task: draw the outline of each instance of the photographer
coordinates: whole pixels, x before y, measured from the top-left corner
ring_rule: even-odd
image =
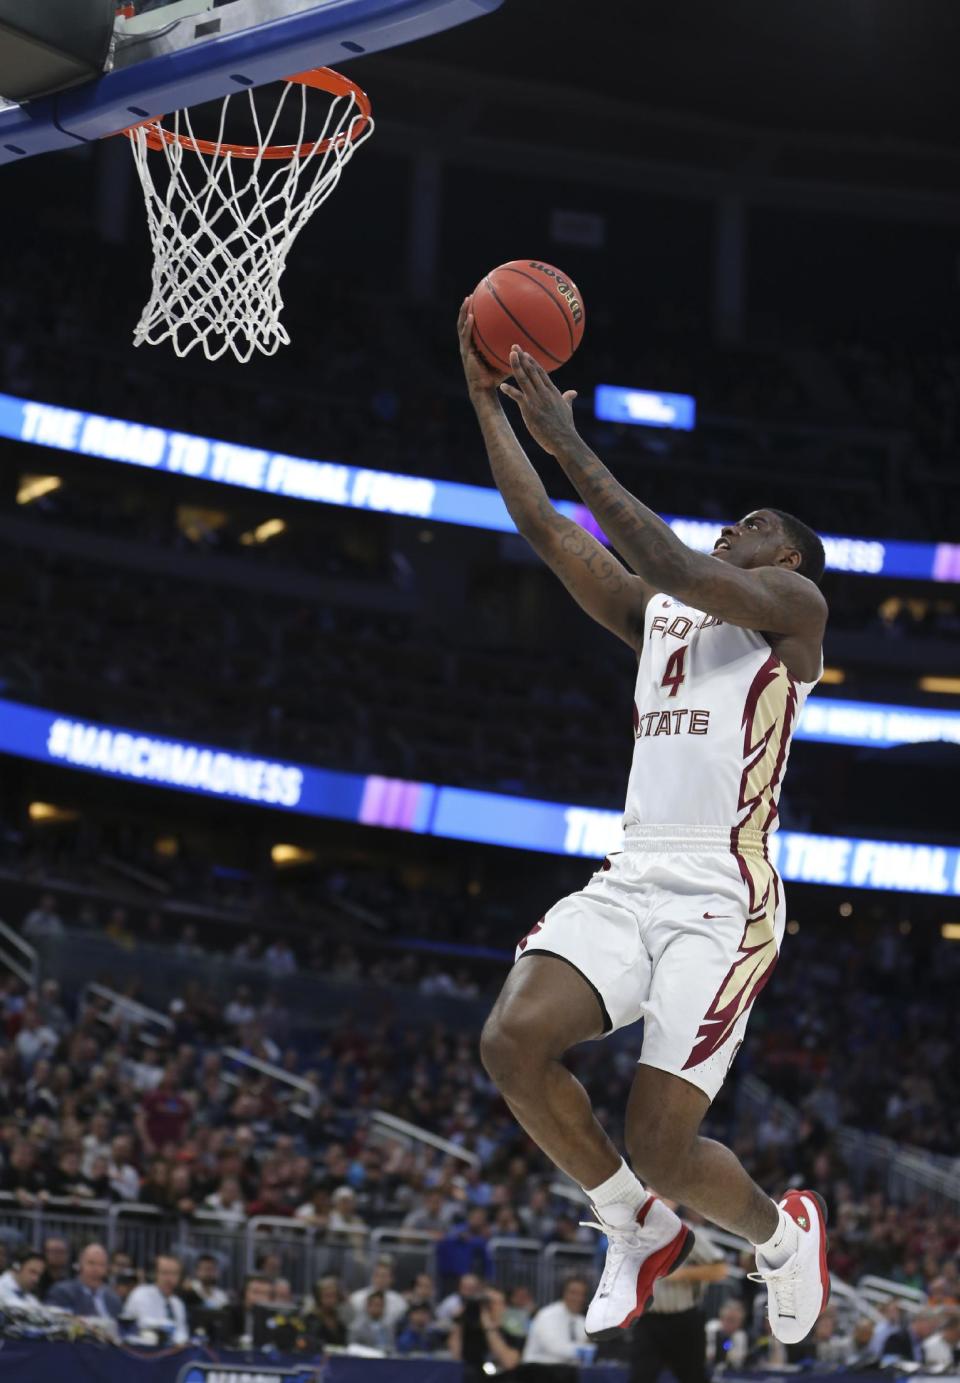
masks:
[[[707,1349],[707,1364],[710,1369],[721,1367],[738,1370],[743,1367],[750,1349],[749,1337],[745,1327],[746,1313],[743,1303],[737,1298],[731,1297],[724,1301],[717,1316],[708,1322],[706,1329]]]
[[[504,1325],[506,1298],[500,1290],[490,1287],[481,1296],[467,1298],[450,1335],[449,1348],[454,1359],[462,1360],[464,1367],[464,1383],[481,1383],[485,1376],[484,1365],[489,1362],[494,1364],[498,1373],[513,1369],[520,1363],[523,1339],[513,1335]]]

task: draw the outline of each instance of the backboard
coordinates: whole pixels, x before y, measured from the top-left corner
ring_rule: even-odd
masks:
[[[172,0],[129,18],[119,16],[106,72],[98,80],[52,96],[15,105],[0,102],[0,164],[100,139],[141,121],[267,83],[312,67],[342,65],[352,58],[409,43],[497,10],[504,0]]]

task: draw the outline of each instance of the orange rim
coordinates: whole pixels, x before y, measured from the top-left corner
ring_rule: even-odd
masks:
[[[145,129],[147,146],[155,151],[176,144],[195,153],[213,156],[231,156],[242,159],[289,160],[325,153],[332,148],[356,143],[371,122],[371,102],[363,89],[343,75],[329,68],[317,68],[283,79],[289,82],[323,91],[337,98],[352,97],[360,114],[352,119],[348,130],[332,136],[318,143],[308,142],[297,145],[274,145],[264,148],[198,139],[169,130],[162,123],[166,116],[157,117],[119,132],[131,138],[136,130]]]

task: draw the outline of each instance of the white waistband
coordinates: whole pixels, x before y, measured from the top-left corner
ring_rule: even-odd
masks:
[[[756,829],[734,830],[716,826],[688,824],[658,824],[633,824],[624,829],[623,850],[656,852],[677,851],[718,851],[729,854],[734,848],[740,852],[765,852],[767,835]]]

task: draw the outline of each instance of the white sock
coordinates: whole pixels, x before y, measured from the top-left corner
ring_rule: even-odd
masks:
[[[648,1198],[648,1192],[622,1159],[620,1169],[596,1188],[583,1188],[594,1206],[601,1221],[613,1228],[623,1228],[635,1221],[637,1211]]]
[[[799,1233],[798,1226],[791,1216],[778,1206],[779,1224],[773,1235],[764,1243],[756,1245],[757,1253],[763,1257],[765,1263],[773,1268],[779,1268],[790,1258],[797,1248]]]

